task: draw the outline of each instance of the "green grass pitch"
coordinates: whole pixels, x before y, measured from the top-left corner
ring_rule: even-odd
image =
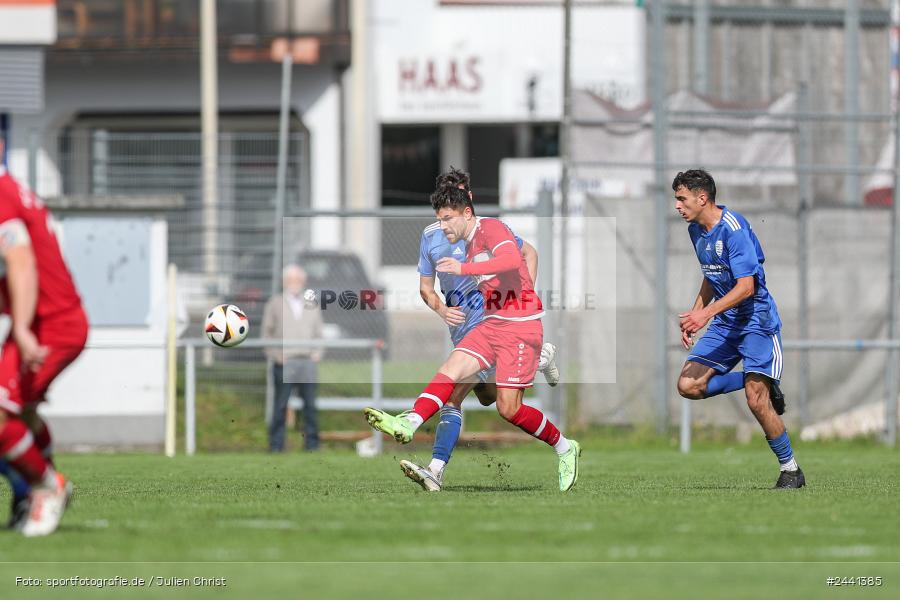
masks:
[[[489,450],[459,449],[448,468],[445,492],[427,495],[403,477],[397,462],[406,456],[428,461],[428,447],[403,448],[386,441],[384,456],[365,460],[346,450],[325,450],[315,454],[211,454],[171,459],[148,455],[63,455],[58,462],[76,484],[76,496],[58,532],[47,538],[26,540],[13,533],[0,534],[0,598],[22,597],[411,598],[455,597],[759,598],[759,594],[784,589],[788,598],[900,597],[900,539],[897,514],[900,454],[869,443],[800,445],[796,453],[808,477],[808,487],[795,493],[769,490],[777,475],[776,461],[760,439],[749,445],[707,444],[685,456],[663,443],[619,443],[593,437],[585,441],[581,476],[574,491],[562,495],[556,488],[555,454],[538,443]],[[165,587],[151,583],[143,588],[48,587],[48,577],[116,577],[225,577],[228,587]],[[882,577],[882,586],[827,586],[826,577]],[[17,583],[16,576],[41,578],[41,587]],[[0,502],[7,503],[5,485]]]

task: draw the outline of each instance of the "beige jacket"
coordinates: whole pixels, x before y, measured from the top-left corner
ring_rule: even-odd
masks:
[[[296,341],[322,339],[323,322],[320,310],[317,304],[310,305],[304,303],[300,319],[296,319],[283,293],[271,297],[265,306],[262,327],[262,337],[269,339],[281,339],[285,341],[292,340]],[[279,346],[265,348],[265,355],[280,364],[284,364],[286,358],[309,358],[317,361],[322,357],[323,349],[319,348],[285,348]]]

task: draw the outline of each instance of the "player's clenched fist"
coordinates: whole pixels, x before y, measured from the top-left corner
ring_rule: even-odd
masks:
[[[683,333],[691,334],[695,333],[707,325],[710,318],[704,308],[686,313],[679,314],[681,329]]]

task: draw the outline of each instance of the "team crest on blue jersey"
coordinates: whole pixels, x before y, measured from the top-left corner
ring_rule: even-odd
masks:
[[[722,240],[717,240],[715,244],[715,251],[717,256],[720,257],[722,256],[723,248],[723,244]]]

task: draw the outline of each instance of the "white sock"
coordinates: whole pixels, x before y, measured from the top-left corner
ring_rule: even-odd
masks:
[[[410,412],[410,413],[406,415],[407,420],[412,424],[414,432],[422,425],[424,421],[422,417],[418,414],[414,412]]]
[[[570,442],[563,436],[561,434],[559,439],[553,447],[556,452],[560,456],[569,451],[570,447]]]
[[[41,482],[41,486],[46,488],[55,489],[58,487],[58,483],[55,470],[51,467],[48,467],[43,477]]]
[[[780,465],[780,471],[784,472],[785,471],[795,471],[799,469],[799,467],[795,459],[792,457],[788,462]]]
[[[442,460],[433,458],[427,468],[434,474],[439,477],[441,476],[445,466],[446,462]]]

